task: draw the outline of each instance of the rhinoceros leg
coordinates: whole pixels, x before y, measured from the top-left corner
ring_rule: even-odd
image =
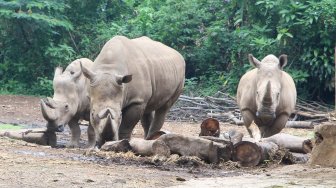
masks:
[[[255,139],[256,141],[260,141],[261,137],[261,133],[259,128],[255,122],[254,121],[255,116],[254,115],[251,111],[247,110],[245,110],[241,112],[243,117],[244,123],[251,137]]]
[[[123,109],[122,115],[122,119],[121,124],[119,128],[119,139],[129,139],[131,136],[131,134],[135,126],[139,121],[142,116],[143,113],[145,108],[144,109],[144,105],[140,105],[136,104],[130,106],[125,109]]]
[[[67,147],[78,147],[79,145],[79,143],[81,131],[78,123],[79,119],[74,119],[70,120],[68,124],[71,131],[71,138],[70,142],[65,146]]]
[[[155,111],[154,118],[151,124],[147,135],[146,138],[148,138],[153,134],[161,129],[163,125],[165,118],[165,117],[169,110],[171,106],[172,105],[164,105],[164,106],[160,108]]]
[[[281,115],[277,117],[274,121],[273,125],[269,127],[265,127],[264,130],[263,137],[268,137],[274,135],[278,133],[285,127],[286,123],[288,120],[289,116],[286,114],[281,114]]]
[[[144,114],[142,118],[141,119],[142,126],[144,130],[144,138],[146,138],[151,124],[153,120],[154,116],[154,112],[152,112]]]
[[[89,148],[94,148],[95,144],[96,144],[95,137],[95,133],[93,128],[91,124],[90,123],[87,130],[88,138],[88,143],[86,147]]]

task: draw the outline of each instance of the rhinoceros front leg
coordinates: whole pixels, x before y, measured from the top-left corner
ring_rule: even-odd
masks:
[[[144,138],[146,138],[148,134],[149,129],[154,117],[154,112],[152,112],[144,114],[142,118],[141,119],[142,126],[144,130]]]
[[[81,131],[79,125],[78,121],[80,120],[78,119],[74,119],[70,120],[68,124],[71,132],[71,139],[69,143],[67,143],[66,147],[71,147],[69,148],[75,147],[79,147],[79,143]]]
[[[144,105],[136,104],[130,106],[125,109],[123,109],[122,115],[122,119],[121,124],[119,128],[119,138],[120,140],[125,139],[130,139],[131,135],[132,132],[135,126],[139,121],[142,116],[143,113],[145,108]]]
[[[273,124],[271,125],[273,126],[270,126],[264,129],[263,134],[264,137],[268,137],[276,134],[280,132],[281,132],[281,131],[285,126],[288,120],[289,116],[290,115],[284,114],[279,115],[276,119],[275,119]]]
[[[254,121],[255,116],[254,115],[251,111],[247,110],[241,112],[243,117],[244,123],[251,137],[255,139],[255,141],[259,142],[260,141],[262,136],[259,128],[255,122]]]
[[[90,123],[87,130],[88,138],[88,143],[86,147],[89,148],[94,148],[96,143],[95,138],[95,133],[93,128],[91,124]]]

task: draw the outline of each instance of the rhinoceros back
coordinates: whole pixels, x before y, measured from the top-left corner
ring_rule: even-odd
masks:
[[[125,85],[125,92],[126,96],[124,106],[127,106],[129,102],[135,99],[142,100],[147,104],[146,111],[152,111],[167,103],[174,103],[182,91],[184,83],[185,71],[185,62],[182,56],[175,50],[159,42],[154,41],[147,37],[142,37],[134,39],[130,39],[120,36],[116,36],[111,39],[104,47],[96,60],[100,61],[99,66],[104,66],[107,68],[99,68],[109,71],[117,69],[123,74],[132,74],[133,78],[131,82]]]

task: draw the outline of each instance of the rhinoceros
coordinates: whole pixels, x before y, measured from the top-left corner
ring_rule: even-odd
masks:
[[[149,138],[153,134],[162,128],[167,113],[181,93],[184,86],[185,68],[185,61],[181,54],[169,47],[159,42],[154,41],[147,37],[142,37],[134,39],[129,39],[122,36],[115,36],[104,45],[100,53],[95,60],[93,67],[89,69],[84,65],[82,65],[82,70],[85,76],[90,79],[90,91],[91,105],[90,120],[95,132],[96,144],[99,148],[105,141],[123,139],[129,139],[134,128],[138,121],[141,120],[145,138]]]
[[[63,73],[61,67],[56,67],[53,82],[54,95],[52,99],[51,98],[41,99],[41,109],[43,116],[47,121],[47,129],[51,131],[63,131],[64,125],[68,124],[71,131],[72,136],[70,141],[67,145],[67,147],[78,147],[80,138],[81,132],[79,125],[79,120],[82,119],[89,121],[90,108],[89,87],[89,81],[82,73],[80,66],[80,62],[88,68],[92,68],[93,62],[86,58],[82,58],[71,62]],[[94,131],[91,125],[89,125],[88,130],[88,147],[93,147],[95,144]]]
[[[251,137],[258,141],[263,137],[268,137],[278,133],[283,129],[290,115],[294,112],[296,103],[297,94],[295,85],[293,79],[289,74],[283,71],[283,69],[287,63],[287,55],[282,55],[278,58],[273,55],[267,55],[261,62],[250,54],[248,57],[250,64],[256,67],[256,68],[245,73],[240,80],[237,91],[237,102],[243,118],[244,123]]]

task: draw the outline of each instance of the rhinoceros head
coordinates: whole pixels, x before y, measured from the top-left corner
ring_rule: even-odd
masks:
[[[94,72],[88,69],[84,66],[82,66],[82,70],[85,76],[90,79],[90,110],[90,121],[95,131],[97,144],[100,146],[106,141],[111,140],[119,140],[119,127],[121,123],[121,114],[123,99],[123,85],[131,81],[132,79],[132,75],[120,75],[116,73],[110,72]]]
[[[63,131],[64,125],[68,124],[70,120],[74,117],[78,110],[80,102],[79,92],[85,92],[85,78],[82,74],[79,63],[74,61],[68,66],[66,70],[62,73],[62,68],[58,67],[56,68],[53,83],[54,94],[53,98],[49,98],[41,99],[41,108],[43,116],[48,122],[47,125],[48,130],[57,131]]]
[[[287,64],[287,55],[282,55],[278,58],[273,55],[269,55],[264,58],[261,62],[254,57],[249,53],[249,62],[258,69],[257,72],[255,93],[256,99],[256,103],[257,109],[256,116],[261,118],[274,119],[276,116],[276,111],[280,101],[282,85],[281,83],[283,67]]]

